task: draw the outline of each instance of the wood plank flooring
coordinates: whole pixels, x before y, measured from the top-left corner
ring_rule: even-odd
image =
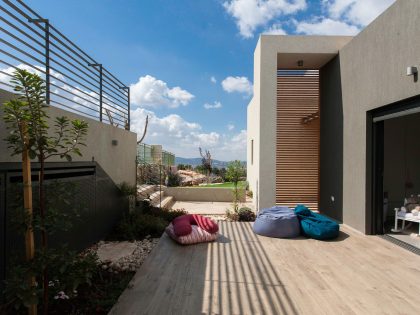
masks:
[[[339,240],[326,242],[302,238],[292,240],[267,238],[253,234],[251,223],[220,222],[221,234],[216,243],[188,246],[180,246],[164,235],[144,264],[135,275],[129,288],[122,295],[110,313],[114,315],[139,314],[290,314],[420,314],[420,257],[378,237],[363,235],[343,227]]]

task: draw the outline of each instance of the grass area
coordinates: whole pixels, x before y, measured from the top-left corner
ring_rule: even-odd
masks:
[[[221,183],[211,184],[201,185],[197,187],[205,187],[210,188],[208,187],[217,188],[234,188],[234,186],[233,182],[224,182],[226,183]],[[238,182],[238,187],[241,188],[246,188],[246,181],[242,181]]]

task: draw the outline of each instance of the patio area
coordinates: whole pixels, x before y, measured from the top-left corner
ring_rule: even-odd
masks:
[[[419,311],[420,273],[420,257],[376,236],[365,236],[344,226],[338,240],[325,242],[302,238],[290,240],[261,237],[253,234],[251,223],[219,222],[221,235],[215,243],[186,246],[177,245],[165,235],[136,274],[129,286],[109,314],[415,314]]]

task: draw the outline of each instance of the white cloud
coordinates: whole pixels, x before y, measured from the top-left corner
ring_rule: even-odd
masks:
[[[170,108],[176,108],[182,105],[185,106],[195,97],[191,93],[178,87],[169,88],[166,82],[157,79],[149,75],[147,75],[139,78],[138,82],[131,84],[130,89],[131,102],[135,105],[149,107],[157,107],[166,106]]]
[[[355,35],[359,32],[359,28],[353,25],[350,25],[344,22],[338,21],[333,20],[329,18],[325,18],[319,21],[307,22],[298,22],[296,26],[296,32],[305,34],[310,35]]]
[[[215,84],[217,83],[217,79],[213,76],[211,76],[210,81]]]
[[[282,28],[280,24],[273,24],[267,29],[263,32],[263,34],[270,35],[287,35],[286,31]]]
[[[198,147],[206,148],[210,150],[214,158],[225,160],[239,159],[244,160],[246,157],[246,132],[244,138],[244,131],[230,136],[213,131],[209,132],[204,132],[199,124],[194,122],[190,122],[178,115],[168,115],[163,117],[159,117],[152,111],[140,108],[131,111],[131,130],[137,133],[139,138],[142,135],[146,116],[149,115],[149,124],[147,134],[143,143],[154,144],[161,144],[165,150],[172,152],[181,157],[199,157]]]
[[[361,26],[365,26],[372,22],[375,18],[388,8],[389,6],[395,2],[395,0],[329,0],[324,2],[331,17],[335,19],[344,19],[350,23],[355,24]]]
[[[228,130],[230,131],[234,130],[235,126],[234,124],[228,124],[227,127]]]
[[[216,101],[212,104],[207,103],[202,106],[206,109],[217,109],[222,108],[222,104],[218,101]]]
[[[251,95],[253,92],[253,87],[251,83],[248,79],[248,78],[243,76],[241,77],[238,76],[234,77],[230,76],[226,78],[221,83],[223,88],[226,92],[231,93],[235,92],[242,93],[246,95]]]
[[[266,25],[272,20],[281,16],[295,13],[306,8],[306,0],[228,0],[223,3],[225,9],[235,20],[238,28],[242,37],[247,38],[251,38],[258,27]]]

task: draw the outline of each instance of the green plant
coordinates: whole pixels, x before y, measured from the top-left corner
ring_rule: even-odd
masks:
[[[255,214],[250,208],[246,207],[243,207],[238,210],[238,221],[245,222],[250,222],[255,221]]]
[[[167,180],[168,178],[167,186],[170,187],[176,187],[181,185],[182,179],[177,173],[168,172],[168,175]]]
[[[233,221],[248,222],[254,222],[256,217],[254,212],[250,208],[246,207],[242,207],[236,211],[232,211],[228,209],[226,211],[226,216],[229,220]]]
[[[41,236],[41,248],[44,255],[48,252],[48,234],[47,223],[54,215],[46,212],[46,200],[44,179],[45,167],[45,161],[49,158],[56,156],[72,161],[72,154],[81,155],[79,147],[84,145],[83,140],[87,133],[88,126],[86,122],[77,119],[71,121],[66,117],[56,117],[54,121],[54,128],[51,130],[47,123],[48,116],[46,112],[48,106],[45,102],[46,85],[42,78],[25,70],[17,69],[14,73],[11,82],[14,86],[17,97],[4,104],[4,120],[10,135],[5,139],[8,143],[13,155],[21,154],[24,162],[26,153],[32,159],[37,159],[40,164],[38,197],[39,203],[39,220],[38,225]],[[43,303],[44,314],[48,314],[48,264],[45,264],[42,277]],[[31,212],[27,210],[27,231],[32,231],[33,225]],[[23,174],[26,179],[30,170],[26,166]],[[25,191],[25,200],[32,197]],[[35,259],[33,254],[28,255],[30,260]]]
[[[137,194],[137,189],[136,185],[131,185],[126,182],[122,182],[122,183],[118,185],[118,187],[122,196],[132,196]]]
[[[237,212],[239,208],[239,201],[243,193],[241,189],[238,189],[238,183],[245,174],[245,170],[244,167],[240,161],[236,160],[228,164],[226,175],[226,179],[232,182],[233,182],[234,186],[233,193],[233,208],[234,212]]]

